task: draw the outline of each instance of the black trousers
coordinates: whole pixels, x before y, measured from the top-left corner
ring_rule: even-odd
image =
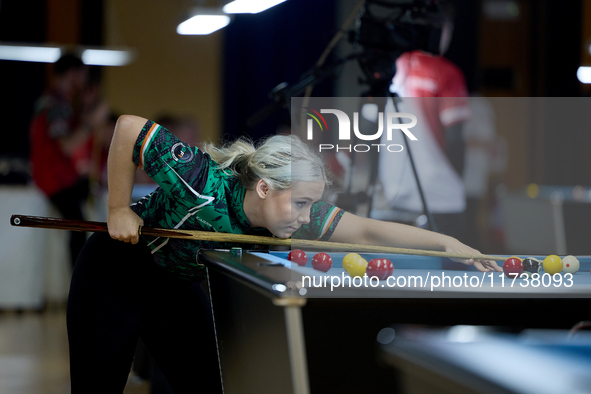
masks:
[[[83,210],[83,206],[89,194],[89,186],[88,179],[83,178],[74,185],[55,194],[49,198],[51,202],[58,210],[64,219],[77,220],[84,220]],[[70,231],[69,247],[70,261],[73,266],[76,261],[79,254],[86,241],[86,232]]]
[[[154,263],[149,249],[143,242],[133,245],[113,240],[106,234],[96,234],[90,237],[82,250],[74,268],[67,309],[67,323],[70,348],[71,394],[100,394],[122,393],[129,373],[137,340],[141,338],[176,394],[193,393],[222,393],[218,361],[209,302],[199,283],[193,283],[175,278]]]

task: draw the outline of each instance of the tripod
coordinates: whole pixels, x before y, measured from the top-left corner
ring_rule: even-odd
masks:
[[[389,99],[393,102],[395,112],[399,112],[398,103],[401,99],[397,95],[390,92],[388,88],[383,82],[379,84],[374,84],[368,92],[364,96],[370,98],[378,107],[378,114],[386,114],[386,106]],[[413,174],[421,200],[423,208],[423,213],[427,218],[428,229],[437,232],[437,227],[432,214],[429,209],[416,167],[414,159],[407,135],[401,131],[404,141],[404,147],[407,153]],[[379,154],[372,154],[370,159],[368,183],[368,215],[372,211],[374,198],[372,197],[375,191],[378,178],[379,162]],[[349,173],[349,178],[344,192],[345,196],[352,196],[351,189],[353,182],[353,169]],[[351,169],[355,168],[357,152],[352,150],[351,155]],[[398,123],[403,124],[402,119],[398,117]]]

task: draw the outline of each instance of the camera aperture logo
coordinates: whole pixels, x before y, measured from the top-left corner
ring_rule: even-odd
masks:
[[[322,131],[324,130],[322,125],[318,119],[319,118],[321,119],[325,126],[327,131],[328,131],[328,127],[326,122],[324,118],[320,113],[313,109],[306,107],[303,108],[314,113],[314,114],[304,111],[303,112],[313,118],[317,123],[320,127]],[[311,130],[310,126],[308,125],[308,139],[312,139],[310,137]],[[310,124],[311,120],[310,118],[309,120],[309,124]]]
[[[417,117],[411,113],[393,112],[387,112],[385,117],[382,112],[379,112],[377,117],[378,129],[375,134],[362,134],[359,129],[359,112],[353,112],[353,131],[357,139],[364,141],[380,141],[384,132],[384,117],[386,120],[386,141],[392,141],[392,137],[395,130],[401,131],[412,141],[418,140],[409,129],[417,125]],[[351,141],[351,122],[349,116],[343,111],[335,109],[320,109],[320,112],[305,106],[302,112],[311,117],[307,121],[307,140],[313,140],[314,134],[314,123],[317,124],[321,131],[328,130],[327,122],[321,114],[332,114],[336,116],[339,125],[338,136],[339,141]],[[330,150],[336,150],[336,152],[343,150],[351,152],[353,151],[363,153],[375,149],[379,152],[381,148],[393,153],[402,152],[405,148],[399,144],[369,143],[367,144],[319,144],[319,152]],[[402,123],[402,119],[410,119],[409,123]]]

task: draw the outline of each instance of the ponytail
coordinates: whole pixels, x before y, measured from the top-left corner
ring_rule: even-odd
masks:
[[[249,189],[260,179],[264,179],[272,190],[284,190],[290,188],[293,182],[301,181],[329,183],[322,160],[305,144],[297,136],[275,135],[264,140],[256,147],[250,140],[242,138],[222,147],[217,147],[212,144],[205,144],[204,149],[218,165],[218,168],[227,173],[237,177],[241,185]]]

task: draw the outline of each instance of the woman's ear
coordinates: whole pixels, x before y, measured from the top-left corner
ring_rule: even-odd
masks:
[[[264,180],[260,179],[256,184],[255,187],[255,191],[259,197],[259,198],[264,199],[266,199],[268,195],[270,190],[269,186]]]

